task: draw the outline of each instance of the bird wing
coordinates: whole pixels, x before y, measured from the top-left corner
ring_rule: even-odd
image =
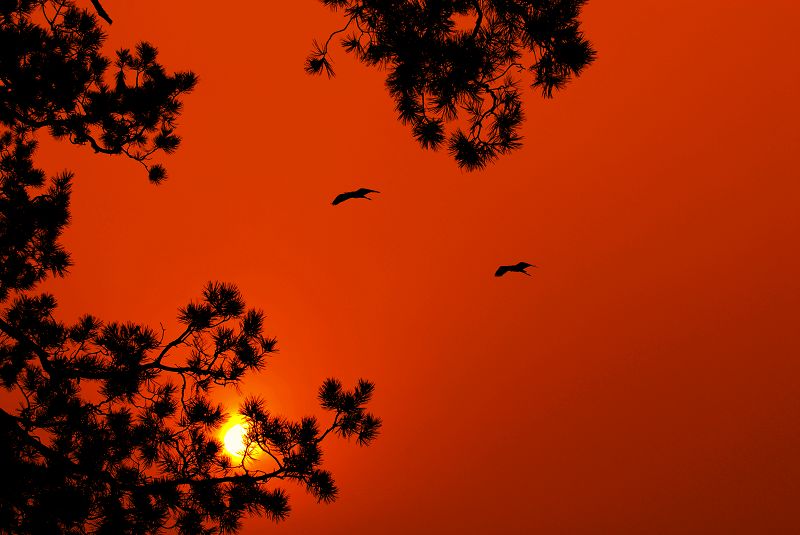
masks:
[[[361,188],[354,192],[354,193],[358,195],[365,195],[369,193],[380,193],[379,191],[366,188]]]
[[[352,198],[352,192],[345,192],[347,193],[342,193],[336,196],[334,200],[332,201],[332,205],[337,205],[351,198]]]
[[[502,276],[509,271],[509,267],[507,266],[501,266],[496,270],[495,275],[496,277],[500,277]]]

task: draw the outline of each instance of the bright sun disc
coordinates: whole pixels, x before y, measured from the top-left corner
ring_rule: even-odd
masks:
[[[230,428],[225,435],[223,441],[226,449],[231,456],[240,457],[244,455],[245,451],[245,445],[244,440],[247,430],[243,425],[237,424]]]

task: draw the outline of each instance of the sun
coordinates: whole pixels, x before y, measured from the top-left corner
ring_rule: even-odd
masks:
[[[225,434],[223,440],[225,448],[231,457],[240,458],[244,456],[246,447],[245,444],[245,437],[247,432],[247,428],[240,424],[236,424],[229,429]]]
[[[223,427],[220,432],[225,453],[232,459],[236,465],[242,462],[256,460],[263,451],[255,441],[248,444],[247,435],[249,428],[248,422],[238,416],[234,421],[227,424],[231,427]]]

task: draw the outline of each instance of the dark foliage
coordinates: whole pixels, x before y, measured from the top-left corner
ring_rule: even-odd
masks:
[[[178,315],[185,330],[171,341],[146,326],[130,323],[104,323],[88,315],[69,326],[53,319],[56,305],[52,295],[20,296],[12,301],[0,319],[0,380],[5,388],[20,393],[20,404],[16,413],[0,410],[5,480],[0,508],[0,525],[16,533],[153,533],[166,526],[185,534],[235,532],[244,515],[258,514],[281,520],[290,512],[286,492],[269,484],[278,479],[298,482],[320,501],[331,502],[338,494],[332,475],[322,468],[321,441],[331,433],[366,445],[375,438],[382,422],[365,410],[375,387],[363,379],[349,392],[335,379],[326,380],[318,395],[323,409],[332,413],[331,422],[322,429],[314,416],[293,421],[271,414],[262,398],[249,398],[239,407],[247,425],[246,453],[239,461],[233,462],[219,441],[218,432],[226,417],[225,410],[211,398],[213,388],[239,384],[247,372],[262,370],[276,347],[276,340],[263,335],[263,312],[248,308],[234,285],[210,282],[199,301],[187,304]]]
[[[321,443],[329,434],[354,439],[363,446],[374,439],[382,423],[366,410],[374,385],[362,380],[349,392],[337,380],[327,380],[318,393],[322,408],[332,414],[324,427],[313,416],[294,422],[270,413],[264,400],[250,397],[239,408],[247,426],[245,455],[235,463],[223,450],[217,432],[228,416],[213,399],[214,388],[238,387],[247,373],[263,370],[277,342],[264,334],[264,313],[247,307],[238,289],[231,284],[209,283],[200,299],[181,308],[177,317],[183,330],[176,338],[135,323],[105,323],[88,314],[70,326],[56,319],[56,300],[49,294],[34,294],[37,285],[49,276],[64,276],[71,259],[58,240],[69,221],[70,172],[49,178],[33,162],[39,129],[101,153],[125,155],[143,164],[154,183],[165,177],[164,168],[150,161],[155,153],[175,151],[180,141],[174,131],[182,96],[196,84],[193,73],[168,74],[156,61],[155,48],[140,43],[134,52],[118,51],[114,69],[101,51],[102,35],[95,15],[66,0],[14,0],[0,3],[0,313],[0,382],[6,391],[0,414],[0,464],[4,483],[0,487],[0,532],[41,534],[76,533],[233,533],[246,515],[265,515],[279,521],[289,513],[287,492],[274,486],[276,480],[297,482],[320,501],[333,501],[337,491],[332,475],[322,467]]]
[[[323,45],[316,43],[305,65],[307,73],[335,75],[329,57],[329,45],[335,36],[341,35],[341,46],[364,63],[387,70],[386,83],[401,121],[411,125],[413,135],[423,148],[435,150],[445,145],[460,167],[469,170],[478,169],[521,145],[520,126],[523,120],[521,84],[528,72],[530,84],[548,98],[582,72],[595,58],[595,52],[581,32],[578,19],[584,0],[320,0],[329,8],[343,11],[347,21],[344,27],[332,33]],[[460,117],[464,120],[446,133],[446,124]]]
[[[71,174],[65,173],[51,180],[45,190],[45,172],[34,167],[32,159],[35,143],[7,131],[0,133],[0,301],[5,300],[11,290],[30,290],[48,274],[63,275],[69,264],[69,256],[57,241],[68,220],[68,213]]]
[[[77,7],[69,0],[9,0],[0,5],[0,123],[22,137],[40,128],[47,128],[54,137],[67,139],[74,144],[88,145],[96,152],[108,154],[124,154],[147,167],[151,181],[158,182],[165,178],[164,168],[151,162],[151,157],[158,151],[170,153],[177,149],[181,139],[175,134],[176,121],[181,109],[180,97],[194,88],[197,80],[192,72],[167,73],[157,59],[157,49],[147,42],[139,43],[133,51],[126,49],[117,51],[114,60],[104,55],[102,49],[104,35],[94,15]]]

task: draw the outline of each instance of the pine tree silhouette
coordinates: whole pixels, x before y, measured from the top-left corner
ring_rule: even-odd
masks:
[[[482,168],[500,156],[521,146],[520,126],[524,119],[521,87],[526,74],[530,74],[530,84],[548,98],[581,73],[595,59],[595,52],[580,30],[578,19],[584,0],[430,0],[425,2],[405,0],[319,0],[327,7],[345,12],[346,24],[331,34],[323,44],[314,41],[314,48],[305,63],[307,73],[334,75],[329,48],[334,38],[341,34],[341,46],[364,63],[387,71],[386,85],[395,102],[400,121],[411,126],[413,136],[423,148],[436,150],[445,145],[460,167],[470,171]],[[448,133],[447,125],[456,122]]]
[[[193,72],[168,73],[157,61],[156,48],[146,43],[117,52],[114,62],[102,54],[103,35],[95,15],[77,7],[71,0],[14,0],[0,3],[0,337],[0,383],[16,401],[0,408],[0,464],[4,483],[0,487],[0,532],[40,534],[77,533],[160,533],[166,530],[186,534],[236,532],[244,516],[258,514],[281,520],[289,513],[288,495],[273,484],[278,479],[298,482],[320,501],[332,501],[338,493],[331,473],[322,468],[321,441],[332,434],[368,445],[376,436],[382,422],[365,410],[375,387],[363,379],[348,391],[335,379],[327,379],[318,392],[321,408],[332,415],[325,426],[312,416],[294,422],[272,414],[262,398],[246,398],[239,409],[246,425],[245,454],[236,463],[224,451],[217,433],[227,414],[213,399],[213,388],[237,386],[248,373],[261,371],[276,348],[276,341],[264,334],[264,313],[247,306],[235,285],[213,282],[204,287],[201,298],[179,309],[178,318],[183,330],[175,337],[136,323],[105,323],[88,314],[70,326],[56,319],[57,305],[53,295],[35,293],[37,285],[50,276],[64,276],[71,262],[59,239],[69,220],[71,172],[48,178],[33,162],[40,130],[103,154],[122,154],[144,165],[152,182],[161,182],[167,174],[152,158],[175,150],[181,142],[175,131],[183,97],[197,81]]]

